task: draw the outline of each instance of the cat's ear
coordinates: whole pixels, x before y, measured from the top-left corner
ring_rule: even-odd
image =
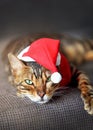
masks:
[[[9,61],[12,71],[20,72],[25,66],[18,58],[11,53],[9,53],[8,56]]]

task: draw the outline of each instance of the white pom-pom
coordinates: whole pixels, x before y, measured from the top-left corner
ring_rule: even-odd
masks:
[[[55,72],[51,75],[51,81],[54,83],[58,83],[62,80],[62,76],[59,74],[61,73]]]

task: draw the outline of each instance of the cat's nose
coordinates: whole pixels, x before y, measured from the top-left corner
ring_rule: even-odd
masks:
[[[38,94],[42,99],[44,97],[45,93],[46,92],[38,92]]]

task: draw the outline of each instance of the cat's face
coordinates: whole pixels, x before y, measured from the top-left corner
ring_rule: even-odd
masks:
[[[46,69],[41,66],[39,66],[35,64],[34,63],[30,65],[26,65],[17,58],[12,54],[9,54],[8,56],[11,68],[11,70],[14,80],[14,84],[16,85],[17,89],[17,95],[22,97],[26,96],[24,97],[29,97],[32,101],[38,103],[43,103],[41,104],[48,102],[52,97],[56,89],[57,90],[59,86],[59,84],[55,84],[52,82],[50,76],[51,78],[51,73],[50,71]]]

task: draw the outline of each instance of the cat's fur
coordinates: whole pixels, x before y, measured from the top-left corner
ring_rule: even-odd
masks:
[[[11,75],[12,72],[12,76],[9,76],[9,80],[16,86],[17,90],[17,95],[20,96],[24,97],[25,96],[29,97],[33,102],[40,103],[45,103],[49,101],[52,97],[55,91],[59,89],[60,88],[60,84],[55,84],[50,80],[51,72],[38,64],[35,62],[27,63],[20,61],[17,57],[17,56],[21,50],[28,46],[30,44],[37,39],[44,37],[58,39],[60,39],[61,42],[60,47],[60,52],[62,52],[67,58],[69,62],[74,64],[75,65],[82,63],[84,61],[93,60],[93,44],[92,40],[78,40],[67,36],[55,34],[52,35],[48,34],[38,34],[29,36],[25,37],[22,37],[15,40],[8,44],[8,45],[5,49],[2,56],[4,63],[5,61],[6,69]],[[72,84],[73,82],[77,83],[78,88],[81,90],[81,96],[84,102],[84,105],[85,111],[86,109],[89,114],[93,114],[93,89],[91,85],[90,84],[88,77],[83,73],[79,71],[73,66],[71,64],[72,78]],[[9,68],[9,64],[10,62],[10,66]],[[10,72],[9,70],[11,70],[11,73]],[[8,54],[8,59],[7,57]]]

